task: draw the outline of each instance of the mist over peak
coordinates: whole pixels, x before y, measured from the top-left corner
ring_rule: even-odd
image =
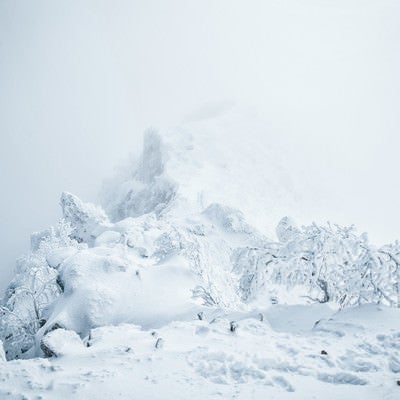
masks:
[[[397,400],[400,369],[400,256],[398,198],[398,171],[400,80],[400,3],[396,0],[297,0],[244,2],[232,0],[67,1],[39,0],[34,2],[0,1],[0,398],[6,400],[37,399],[50,400],[123,399],[175,400],[264,399],[330,399]]]

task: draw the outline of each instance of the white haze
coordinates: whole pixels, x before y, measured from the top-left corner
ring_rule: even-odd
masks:
[[[400,83],[400,2],[393,0],[369,0],[207,1],[27,1],[3,0],[0,4],[0,241],[1,258],[0,289],[4,288],[11,276],[15,258],[28,249],[30,233],[54,223],[59,216],[58,198],[62,190],[72,191],[85,200],[95,200],[102,181],[122,159],[141,145],[143,130],[147,127],[177,125],[206,107],[219,108],[231,103],[248,110],[265,123],[265,142],[288,146],[288,153],[282,156],[293,179],[327,193],[315,202],[313,193],[302,194],[310,208],[299,217],[301,223],[330,220],[344,224],[355,224],[378,243],[393,241],[400,236],[398,167]],[[253,132],[243,132],[243,141]]]

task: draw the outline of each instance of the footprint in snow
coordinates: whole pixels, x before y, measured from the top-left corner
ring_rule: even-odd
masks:
[[[275,383],[284,389],[288,392],[294,392],[295,390],[293,386],[282,376],[276,376],[272,378],[274,383]]]
[[[348,373],[326,374],[328,373],[319,373],[317,376],[318,379],[324,382],[335,384],[340,384],[361,385],[365,385],[369,382],[356,376]]]

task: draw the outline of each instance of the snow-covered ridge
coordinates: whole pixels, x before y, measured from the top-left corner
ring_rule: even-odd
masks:
[[[143,152],[129,174],[110,191],[106,206],[110,219],[100,207],[82,201],[70,193],[63,193],[60,200],[63,216],[58,227],[32,235],[32,253],[21,258],[18,262],[17,275],[7,290],[2,309],[1,331],[8,359],[42,354],[41,342],[43,337],[57,327],[75,331],[83,338],[95,327],[126,322],[147,326],[158,326],[175,319],[186,319],[198,313],[206,305],[224,309],[240,307],[242,302],[237,278],[232,271],[232,258],[236,249],[243,246],[260,247],[267,239],[247,223],[242,212],[225,205],[213,203],[203,209],[180,191],[181,185],[169,176],[166,164],[168,153],[160,135],[152,130],[145,135]]]
[[[400,303],[398,258],[399,246],[394,245],[378,250],[370,246],[365,235],[357,236],[352,228],[310,226],[299,229],[290,218],[283,218],[277,228],[278,243],[271,241],[249,224],[241,211],[219,203],[207,203],[205,199],[214,195],[203,194],[203,187],[196,188],[193,182],[175,179],[189,168],[195,180],[203,176],[203,166],[194,167],[192,161],[175,165],[171,156],[183,160],[195,151],[193,147],[183,143],[188,155],[178,146],[169,149],[157,132],[150,130],[145,135],[143,152],[127,175],[120,176],[106,200],[106,208],[111,218],[99,207],[82,201],[71,193],[63,193],[60,202],[63,214],[59,227],[32,235],[32,253],[19,259],[16,277],[7,289],[2,310],[1,331],[8,358],[41,355],[41,339],[56,327],[72,330],[84,338],[96,327],[127,322],[149,327],[159,326],[175,319],[189,319],[207,307],[223,310],[244,310],[261,301],[264,305],[282,300],[282,288],[303,287],[303,294],[311,301],[333,301],[343,306],[374,302],[396,305]]]
[[[238,178],[243,187],[236,187],[234,180],[240,168],[225,163],[222,151],[207,157],[218,161],[206,163],[205,151],[213,153],[213,146],[204,147],[203,139],[183,133],[169,134],[164,138],[153,129],[145,133],[143,153],[132,165],[105,186],[104,208],[82,201],[71,193],[62,193],[60,203],[63,215],[57,227],[33,234],[31,253],[18,259],[16,275],[6,291],[0,311],[0,338],[4,347],[0,360],[42,357],[86,357],[88,352],[110,350],[107,337],[114,335],[122,341],[123,331],[146,344],[149,340],[146,334],[160,329],[169,340],[178,327],[187,341],[194,328],[196,336],[188,348],[187,363],[199,375],[213,384],[254,381],[290,392],[296,389],[284,376],[267,373],[288,368],[301,375],[336,384],[367,385],[369,377],[357,375],[357,367],[349,362],[350,353],[328,365],[331,371],[319,372],[325,362],[323,357],[318,357],[318,368],[300,356],[294,363],[282,363],[266,358],[249,358],[245,345],[236,356],[230,354],[231,341],[218,352],[202,349],[203,337],[218,343],[236,332],[238,326],[245,331],[244,340],[254,341],[257,336],[275,337],[271,330],[289,329],[281,316],[301,309],[300,330],[313,331],[320,347],[324,346],[323,332],[342,337],[341,324],[323,320],[334,312],[330,309],[340,309],[372,303],[392,307],[400,307],[400,245],[396,243],[378,248],[370,244],[366,234],[358,235],[353,227],[344,228],[336,225],[298,227],[290,217],[283,217],[276,228],[277,241],[270,239],[250,222],[246,213],[234,205],[244,200],[244,211],[252,204],[248,190],[254,184]],[[394,374],[400,359],[397,349],[390,362]],[[278,334],[272,347],[290,340]],[[320,304],[320,322],[310,307]],[[162,347],[164,339],[154,337],[156,350]],[[277,352],[283,357],[292,352],[289,346]],[[312,352],[310,344],[303,344],[303,351]],[[370,366],[364,371],[380,370]],[[368,365],[361,356],[359,363]],[[295,316],[287,314],[288,321]]]

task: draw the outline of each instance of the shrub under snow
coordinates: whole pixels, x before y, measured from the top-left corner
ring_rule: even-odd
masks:
[[[269,284],[283,284],[289,289],[300,285],[306,288],[310,299],[321,302],[334,301],[342,307],[358,305],[368,303],[380,303],[391,306],[400,307],[400,299],[399,283],[400,277],[400,246],[398,242],[378,248],[370,244],[366,234],[358,235],[353,227],[342,227],[335,225],[318,226],[314,224],[300,228],[294,227],[293,223],[288,223],[288,219],[284,218],[278,227],[282,241],[277,243],[269,243],[264,249],[244,249],[240,250],[236,260],[235,269],[242,273],[240,285],[243,299],[248,300],[257,296],[263,288],[267,288]]]
[[[54,264],[54,252],[61,250],[65,251],[69,249],[69,253],[78,251],[78,243],[71,236],[73,231],[68,223],[64,220],[60,220],[59,225],[39,234],[35,234],[32,243],[32,252],[19,258],[17,262],[16,275],[9,285],[3,298],[0,310],[0,338],[4,343],[5,352],[8,359],[21,358],[35,343],[35,335],[45,322],[46,309],[63,292],[63,286],[59,280],[57,270],[53,268],[51,260]]]

